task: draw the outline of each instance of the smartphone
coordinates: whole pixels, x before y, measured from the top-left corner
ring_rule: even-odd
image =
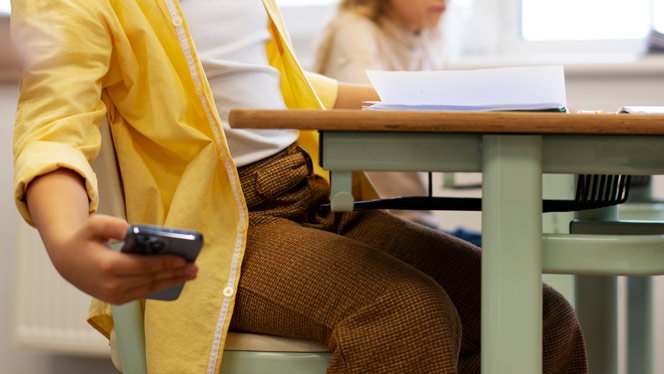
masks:
[[[138,224],[130,226],[123,245],[120,252],[142,255],[162,255],[166,254],[183,256],[187,262],[194,262],[203,244],[203,236],[199,231],[172,228],[143,224]],[[182,290],[184,283],[149,294],[146,298],[155,300],[172,301],[178,298]]]

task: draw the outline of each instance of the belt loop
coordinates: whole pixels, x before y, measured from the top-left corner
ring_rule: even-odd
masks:
[[[303,154],[304,159],[305,159],[309,174],[312,175],[314,171],[312,159],[306,149],[298,144],[296,147],[299,152]]]

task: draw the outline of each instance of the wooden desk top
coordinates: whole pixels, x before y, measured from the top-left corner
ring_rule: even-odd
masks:
[[[315,110],[231,110],[229,117],[230,126],[234,128],[278,129],[306,129],[332,131],[378,131],[423,132],[475,133],[553,134],[636,135],[664,135],[664,115],[626,114],[570,114],[550,112],[427,112],[405,111]]]

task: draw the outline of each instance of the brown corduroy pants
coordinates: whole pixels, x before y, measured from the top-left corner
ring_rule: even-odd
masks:
[[[327,345],[333,354],[327,373],[480,373],[480,250],[470,244],[435,230],[400,219],[384,211],[334,213],[319,207],[329,199],[328,182],[313,175],[309,157],[294,145],[276,155],[239,169],[243,191],[250,211],[248,239],[231,326],[232,330],[317,340]],[[548,286],[543,287],[543,373],[587,373],[583,335],[573,310],[563,297]]]

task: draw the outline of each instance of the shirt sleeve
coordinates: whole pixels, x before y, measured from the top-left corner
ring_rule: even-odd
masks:
[[[305,72],[307,78],[310,82],[316,94],[325,108],[326,109],[332,109],[336,101],[338,92],[338,81],[334,79],[318,74],[310,72]]]
[[[90,203],[90,213],[94,212],[98,202],[96,179],[90,164],[100,150],[101,138],[98,127],[107,109],[101,99],[102,80],[108,69],[111,53],[111,38],[103,18],[94,1],[88,3],[83,0],[53,0],[49,1],[17,1],[13,3],[11,21],[12,42],[19,54],[21,66],[19,99],[16,114],[13,146],[15,171],[14,180],[14,196],[19,211],[29,225],[33,223],[26,205],[25,196],[28,184],[37,177],[62,167],[70,169],[81,175],[84,180]]]

